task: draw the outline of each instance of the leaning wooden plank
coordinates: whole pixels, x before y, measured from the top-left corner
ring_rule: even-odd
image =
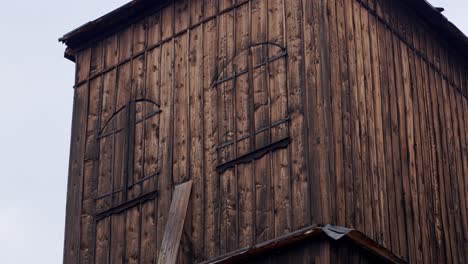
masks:
[[[189,181],[180,185],[176,186],[168,217],[168,221],[166,225],[166,229],[163,238],[160,252],[158,260],[158,264],[167,264],[176,263],[179,246],[185,219],[187,208],[192,186],[192,181]]]

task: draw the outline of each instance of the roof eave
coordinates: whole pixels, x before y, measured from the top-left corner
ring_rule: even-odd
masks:
[[[128,24],[133,21],[149,13],[161,8],[171,2],[171,0],[134,0],[119,8],[93,21],[89,22],[66,34],[62,37],[58,39],[72,49],[76,49],[93,40],[100,38],[103,33],[108,33],[108,31],[114,31],[118,28]],[[402,0],[402,2],[407,4],[427,23],[456,48],[465,56],[468,57],[468,40],[467,36],[429,3],[425,0]]]
[[[314,225],[290,233],[280,237],[260,243],[260,244],[235,251],[201,263],[202,264],[223,264],[240,263],[251,258],[289,247],[310,239],[323,239],[327,237],[333,241],[339,240],[345,237],[351,241],[357,246],[387,263],[402,264],[408,263],[406,261],[378,243],[359,231],[343,227],[328,225],[322,226],[318,225]]]

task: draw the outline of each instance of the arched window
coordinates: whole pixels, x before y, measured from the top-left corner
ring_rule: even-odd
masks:
[[[267,43],[259,43],[251,46],[241,51],[229,61],[223,63],[217,77],[210,87],[217,90],[218,142],[217,150],[218,156],[218,171],[221,172],[239,163],[246,162],[256,159],[279,147],[285,147],[289,142],[289,118],[287,104],[288,93],[287,86],[287,53],[286,49],[275,44]]]
[[[152,166],[148,169],[143,167],[146,159],[145,155],[156,155],[153,153],[145,153],[140,150],[137,152],[137,148],[144,144],[145,139],[152,135],[145,135],[145,127],[155,127],[159,128],[159,121],[158,114],[161,113],[160,106],[156,103],[150,100],[144,99],[137,99],[129,102],[113,113],[109,119],[104,121],[98,138],[101,149],[99,161],[100,165],[97,186],[97,195],[96,199],[98,215],[109,213],[108,210],[118,207],[126,203],[149,193],[154,193],[156,196],[155,184],[151,184],[143,190],[142,186],[154,179],[159,174],[159,170],[157,166]],[[141,156],[137,160],[135,157],[136,152]],[[159,133],[160,132],[156,132],[156,137]],[[158,139],[152,139],[154,142]],[[152,163],[156,163],[155,159]]]

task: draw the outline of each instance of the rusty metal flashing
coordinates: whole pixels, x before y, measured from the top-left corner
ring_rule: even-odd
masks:
[[[201,264],[221,264],[240,263],[240,262],[263,254],[267,254],[276,250],[283,249],[289,246],[293,246],[298,243],[310,239],[322,239],[328,237],[334,241],[339,240],[345,237],[364,250],[388,263],[402,264],[407,262],[359,231],[344,227],[329,225],[321,226],[315,225],[313,226],[307,227],[272,240],[266,241],[251,247],[241,249],[219,257],[200,263]]]
[[[74,56],[72,51],[81,47],[95,40],[103,38],[109,34],[117,31],[137,20],[162,8],[173,1],[170,0],[133,0],[127,4],[93,21],[87,23],[63,36],[58,40],[64,43],[70,48],[65,54],[66,58],[74,61]],[[464,55],[468,57],[468,37],[435,8],[425,0],[400,0],[403,4],[407,5],[432,28],[437,32]],[[362,0],[355,0],[360,2]]]

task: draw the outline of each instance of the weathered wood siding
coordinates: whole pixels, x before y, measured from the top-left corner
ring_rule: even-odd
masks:
[[[193,186],[179,257],[181,263],[198,262],[270,239],[311,224],[330,223],[358,229],[412,263],[461,263],[468,260],[468,61],[399,1],[369,0],[189,0],[176,2],[115,33],[104,34],[104,39],[91,43],[76,53],[77,63],[68,195],[64,263],[155,263],[163,236],[174,186],[191,179]],[[330,246],[320,246],[319,253],[329,263]]]

